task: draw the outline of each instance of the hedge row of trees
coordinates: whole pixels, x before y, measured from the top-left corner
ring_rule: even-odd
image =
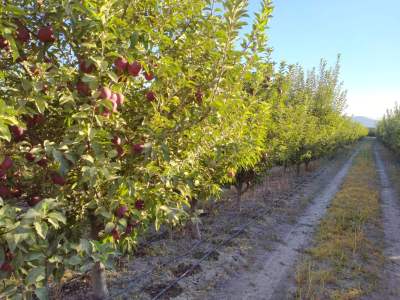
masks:
[[[390,110],[388,110],[382,120],[377,124],[376,135],[385,145],[391,149],[396,153],[400,153],[400,107],[396,104],[394,108]]]
[[[330,153],[366,134],[366,130],[342,115],[346,97],[338,78],[340,65],[329,69],[323,61],[320,68],[306,73],[300,66],[281,65],[278,69],[270,59],[266,30],[272,9],[270,0],[264,0],[260,12],[256,14],[250,32],[243,37],[239,35],[247,19],[247,0],[171,0],[167,1],[93,0],[76,1],[34,0],[2,0],[0,9],[0,298],[22,299],[35,295],[41,299],[47,299],[50,280],[58,282],[66,270],[85,272],[91,270],[94,291],[98,299],[108,298],[103,269],[112,267],[115,256],[132,252],[139,238],[150,225],[159,228],[162,224],[179,225],[190,218],[191,207],[220,194],[222,185],[240,181],[245,172],[263,172],[271,166],[300,164]]]

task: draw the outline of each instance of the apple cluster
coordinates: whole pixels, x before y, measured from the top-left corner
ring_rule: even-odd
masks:
[[[120,204],[115,211],[115,216],[120,219],[124,219],[123,218],[127,219],[127,225],[124,232],[125,235],[129,235],[132,233],[133,229],[139,225],[139,221],[134,219],[128,215],[129,209],[127,205],[124,205]],[[145,205],[144,201],[140,199],[138,199],[137,201],[136,199],[134,206],[136,210],[141,211],[144,209]],[[121,238],[120,233],[117,227],[118,226],[114,227],[111,233],[113,237],[116,241],[120,239]]]
[[[14,252],[13,254],[9,249],[6,249],[5,253],[5,257],[4,261],[1,265],[0,267],[0,271],[9,273],[13,271],[14,269],[14,268],[11,263],[15,256]]]
[[[116,70],[118,74],[122,74],[127,73],[132,76],[135,77],[140,76],[142,69],[144,78],[148,81],[152,81],[154,78],[154,74],[150,71],[143,70],[141,63],[137,61],[132,61],[134,62],[130,63],[123,57],[119,57],[115,59],[114,64]],[[146,94],[146,98],[149,102],[153,102],[156,98],[156,94],[152,91],[147,91]]]
[[[0,195],[3,199],[20,198],[25,190],[21,183],[21,173],[11,157],[6,154],[0,166]],[[26,125],[26,129],[22,127],[14,125],[9,127],[12,137],[12,141],[16,143],[24,141],[28,141],[33,145],[39,144],[40,142],[34,132],[35,129],[46,122],[46,117],[42,114],[36,114],[32,116],[24,115],[23,119]],[[48,179],[55,185],[62,186],[66,184],[66,179],[56,171],[47,172],[47,169],[49,162],[48,156],[35,155],[31,149],[24,153],[24,157],[27,162],[27,167],[31,164],[35,164],[44,169],[44,174],[49,174]],[[42,197],[33,192],[28,195],[26,199],[27,204],[33,207],[42,200]]]
[[[43,42],[44,43],[53,43],[56,39],[54,34],[53,27],[49,24],[46,25],[41,27],[40,27],[36,35],[39,41]],[[18,20],[18,27],[16,30],[15,34],[16,40],[20,42],[22,44],[28,43],[29,42],[31,38],[31,34],[29,30],[20,22]],[[9,42],[4,36],[0,35],[0,50],[6,50],[6,51],[10,50],[10,44]]]

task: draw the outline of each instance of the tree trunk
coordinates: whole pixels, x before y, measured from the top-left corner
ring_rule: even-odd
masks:
[[[296,173],[298,177],[300,174],[301,169],[301,165],[299,162],[296,166]]]
[[[307,161],[305,163],[305,169],[308,173],[310,170],[310,163],[311,162]]]
[[[100,262],[95,262],[95,263],[91,270],[91,277],[93,296],[93,300],[105,300],[109,299],[109,292],[107,287],[106,278],[106,274],[104,265]],[[98,239],[98,234],[102,227],[97,221],[97,219],[94,215],[90,218],[91,222],[91,229],[90,233],[91,239],[96,240]]]
[[[192,199],[191,204],[190,211],[191,217],[192,215],[190,230],[192,234],[192,237],[196,239],[201,240],[201,233],[198,220],[194,220],[194,218],[198,218],[199,217],[195,216],[195,212],[198,204],[198,200],[196,199]]]
[[[235,184],[236,192],[236,205],[239,210],[240,212],[241,210],[241,198],[243,186],[243,183],[241,182],[239,182]]]
[[[104,265],[100,262],[96,262],[94,266],[92,267],[91,274],[92,287],[95,300],[105,300],[109,299],[109,292],[107,288],[106,279],[106,275]]]

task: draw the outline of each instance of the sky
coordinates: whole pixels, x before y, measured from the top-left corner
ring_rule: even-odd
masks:
[[[318,65],[321,58],[327,59],[332,66],[335,62],[337,54],[341,53],[341,77],[348,92],[346,114],[351,115],[364,116],[375,119],[380,119],[384,114],[387,108],[393,107],[396,102],[400,103],[400,0],[300,0],[275,0],[273,16],[268,26],[269,44],[274,50],[272,55],[275,62],[284,60],[289,63],[299,63],[308,69]],[[251,12],[256,11],[260,5],[261,0],[249,0]]]

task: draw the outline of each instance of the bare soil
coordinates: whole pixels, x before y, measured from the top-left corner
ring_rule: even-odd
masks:
[[[394,162],[390,162],[387,158],[387,154],[384,161],[381,156],[381,152],[385,150],[379,145],[377,145],[374,150],[377,169],[380,178],[381,186],[381,196],[383,215],[385,242],[385,267],[382,276],[382,287],[379,296],[373,297],[376,299],[384,299],[391,300],[400,299],[400,227],[400,213],[399,198],[397,192],[393,186],[386,170],[387,165]]]

